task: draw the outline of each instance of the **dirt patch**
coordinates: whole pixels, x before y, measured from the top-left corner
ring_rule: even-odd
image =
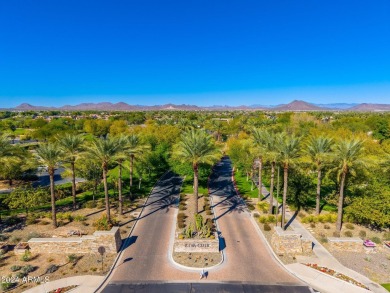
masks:
[[[190,253],[178,252],[174,252],[173,255],[174,260],[178,263],[185,266],[189,267],[200,268],[204,268],[211,267],[218,264],[222,261],[222,254],[220,253]]]

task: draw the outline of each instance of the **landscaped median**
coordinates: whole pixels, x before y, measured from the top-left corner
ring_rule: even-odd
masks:
[[[222,256],[219,250],[219,241],[215,225],[213,219],[214,217],[213,212],[210,206],[210,200],[208,196],[202,195],[198,200],[198,211],[200,211],[195,218],[193,210],[189,208],[195,205],[193,195],[189,194],[180,194],[179,212],[177,218],[177,222],[173,247],[173,260],[177,263],[184,266],[192,268],[208,268],[219,264],[222,260]]]

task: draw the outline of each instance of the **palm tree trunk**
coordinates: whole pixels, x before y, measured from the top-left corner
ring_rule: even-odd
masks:
[[[194,175],[194,190],[193,194],[194,200],[194,212],[195,218],[198,213],[198,165],[196,164],[193,165]],[[196,227],[195,228],[196,230]]]
[[[122,163],[119,163],[119,170],[118,187],[118,192],[119,208],[119,212],[121,216],[123,213],[123,205],[122,188]]]
[[[340,188],[340,192],[338,204],[338,212],[336,225],[336,229],[340,232],[342,227],[343,207],[344,203],[344,191],[346,175],[347,171],[345,169],[342,173],[341,177]]]
[[[71,163],[72,179],[72,189],[73,205],[73,210],[76,210],[76,191],[75,168],[75,163],[73,162]]]
[[[271,161],[271,171],[270,188],[270,202],[269,213],[272,214],[273,212],[273,196],[274,184],[275,168],[275,164],[277,164],[273,161],[272,163]]]
[[[56,227],[57,229],[56,211],[55,201],[55,197],[54,178],[54,168],[49,168],[48,173],[49,173],[50,183],[51,202],[52,212],[52,223],[55,229]]]
[[[282,212],[281,226],[284,230],[285,222],[286,204],[287,191],[288,179],[288,166],[289,165],[285,164],[284,169],[284,178],[283,195]]]
[[[321,196],[320,198],[321,184],[321,180],[322,180],[321,176],[322,172],[319,163],[317,173],[318,173],[317,182],[316,200],[316,215],[319,215],[320,213],[320,202]]]
[[[258,198],[260,202],[262,195],[262,158],[260,157],[257,159],[259,160],[258,173]]]
[[[103,166],[103,179],[104,187],[105,197],[105,201],[106,209],[107,219],[110,223],[110,220],[111,222],[110,213],[109,197],[108,194],[107,177],[107,167],[105,166]]]
[[[131,155],[130,158],[130,186],[133,186],[133,169],[134,159],[134,155]]]
[[[140,191],[141,187],[142,177],[140,177],[139,180],[139,184],[138,188]]]

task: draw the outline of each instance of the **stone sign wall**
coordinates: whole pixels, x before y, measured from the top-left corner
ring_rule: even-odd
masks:
[[[61,238],[33,238],[28,241],[28,244],[32,253],[47,254],[52,253],[59,254],[66,253],[64,254],[79,253],[85,254],[88,253],[98,253],[98,247],[103,246],[105,249],[106,253],[117,253],[119,250],[122,242],[120,234],[119,227],[114,227],[109,231],[96,231],[93,235],[89,236]]]
[[[218,235],[215,235],[215,239],[178,239],[176,236],[174,244],[174,249],[173,247],[174,252],[219,252],[219,240],[217,236]]]
[[[359,238],[341,237],[340,238],[336,237],[328,237],[329,250],[332,251],[341,251],[356,252],[360,252],[364,250],[363,241],[363,240]]]
[[[290,230],[285,231],[280,227],[275,227],[275,231],[271,239],[271,245],[273,246],[275,253],[280,255],[291,254],[300,254],[310,252],[312,249],[312,241],[308,239],[302,238],[301,234],[294,231],[288,231]]]

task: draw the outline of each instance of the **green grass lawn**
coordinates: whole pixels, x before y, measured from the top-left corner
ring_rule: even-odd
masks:
[[[388,284],[381,284],[386,290],[390,292],[390,283],[386,283]]]
[[[193,194],[193,179],[188,177],[187,176],[183,183],[181,191],[181,193],[188,194]],[[198,194],[204,194],[204,195],[208,194],[208,191],[207,182],[204,182],[200,181],[199,183]]]
[[[258,196],[258,190],[254,184],[253,185],[253,190],[251,190],[251,180],[247,181],[246,176],[246,175],[241,174],[241,172],[239,170],[237,173],[236,171],[234,176],[236,181],[237,187],[241,195],[245,195],[252,198],[257,198]]]

